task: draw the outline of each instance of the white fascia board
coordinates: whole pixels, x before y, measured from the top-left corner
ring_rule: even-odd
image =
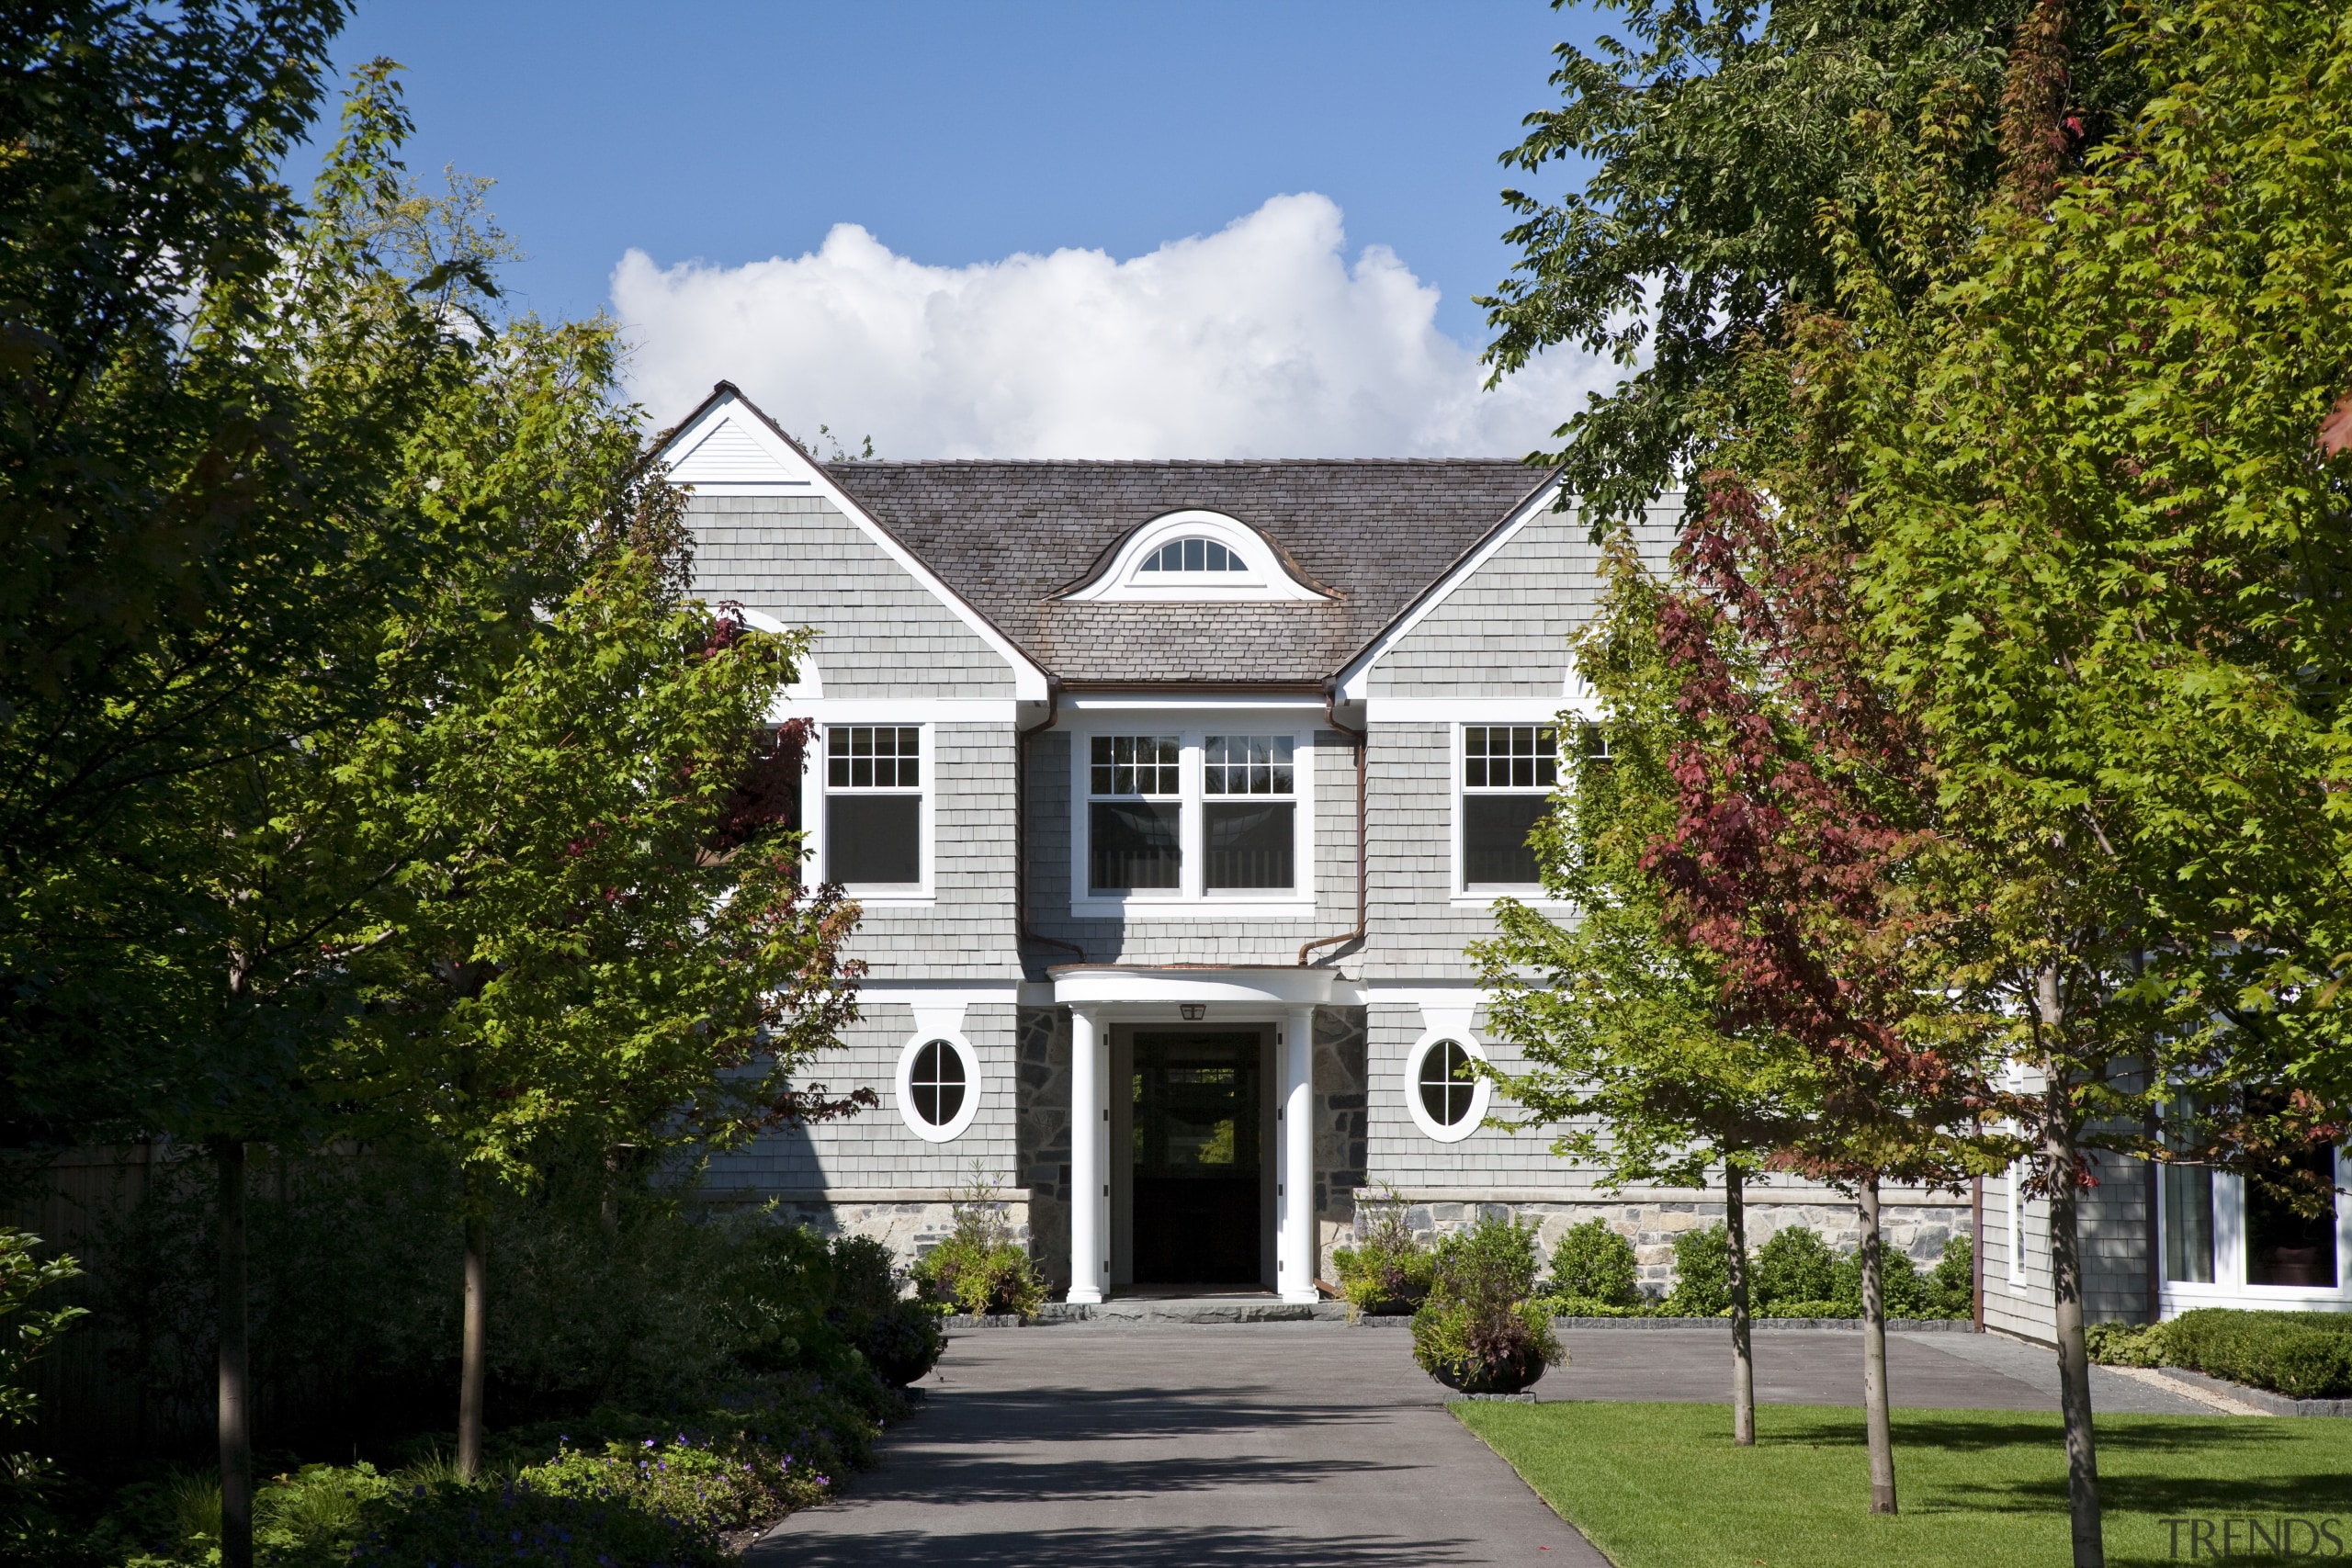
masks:
[[[1365,700],[1368,723],[1417,724],[1445,723],[1487,724],[1538,724],[1551,722],[1566,712],[1586,719],[1600,717],[1600,705],[1590,697],[1518,697],[1404,698],[1373,697]]]
[[[687,487],[695,493],[715,495],[811,494],[828,500],[884,552],[906,570],[1010,665],[1014,674],[1016,702],[1045,702],[1047,698],[1047,676],[1034,661],[897,539],[831,479],[821,466],[775,433],[767,420],[741,394],[729,390],[715,398],[656,452],[656,460],[667,463],[672,454],[691,453],[718,422],[730,421],[777,465],[778,476],[775,483],[749,485],[732,483]]]
[[[1251,694],[1221,695],[1207,692],[1185,694],[1100,693],[1065,694],[1060,705],[1066,710],[1089,711],[1322,711],[1323,700],[1310,695]]]
[[[796,698],[789,692],[771,708],[771,722],[794,716],[832,724],[917,724],[925,723],[1012,725],[1018,718],[1018,705],[1012,700],[841,698]]]
[[[1468,557],[1461,562],[1340,673],[1336,685],[1340,701],[1361,702],[1368,696],[1370,669],[1537,517],[1552,510],[1563,492],[1562,483],[1555,478],[1532,493]]]

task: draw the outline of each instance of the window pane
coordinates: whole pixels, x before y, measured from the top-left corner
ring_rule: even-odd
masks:
[[[1529,886],[1541,882],[1534,853],[1526,840],[1545,813],[1549,796],[1532,795],[1466,795],[1462,798],[1464,869],[1466,886]]]
[[[1183,541],[1183,569],[1188,571],[1199,572],[1205,569],[1205,540],[1195,538]]]
[[[1295,775],[1295,739],[1288,736],[1209,736],[1204,743],[1204,793],[1210,795],[1287,795],[1293,793]]]
[[[1140,888],[1173,888],[1180,886],[1179,806],[1172,804],[1126,803],[1095,803],[1090,809],[1090,889],[1098,892],[1119,892]]]
[[[1425,1111],[1439,1124],[1449,1128],[1458,1124],[1467,1116],[1476,1084],[1460,1074],[1470,1057],[1459,1043],[1448,1040],[1433,1044],[1423,1056],[1419,1088]]]
[[[2164,1205],[2165,1279],[2173,1281],[2208,1283],[2213,1282],[2212,1179],[2210,1168],[2167,1164],[2162,1168],[2162,1190]]]
[[[826,855],[829,879],[847,886],[914,886],[920,883],[921,852],[921,796],[910,795],[830,795],[827,799]]]
[[[919,1051],[909,1080],[916,1114],[931,1126],[943,1126],[954,1119],[963,1104],[967,1080],[961,1058],[945,1041],[928,1041]]]
[[[1557,783],[1557,726],[1469,726],[1464,730],[1464,784],[1467,788],[1552,789]]]
[[[2291,1204],[2248,1179],[2245,1185],[2247,1283],[2335,1289],[2338,1280],[2335,1204],[2315,1216],[2300,1213]],[[2334,1150],[2322,1148],[2298,1157],[2293,1163],[2334,1186]]]
[[[1215,804],[1204,806],[1205,886],[1210,889],[1255,889],[1291,888],[1294,885],[1295,804],[1288,802],[1269,802],[1261,804]]]
[[[1098,795],[1174,795],[1180,794],[1180,744],[1177,737],[1093,737],[1090,761],[1090,792]]]
[[[834,726],[827,731],[828,784],[835,788],[912,788],[920,785],[920,728],[912,727]]]

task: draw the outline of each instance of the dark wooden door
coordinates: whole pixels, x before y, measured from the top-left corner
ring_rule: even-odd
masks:
[[[1139,1032],[1134,1036],[1133,1202],[1135,1279],[1139,1284],[1258,1283],[1261,1269],[1262,1051],[1258,1032]]]

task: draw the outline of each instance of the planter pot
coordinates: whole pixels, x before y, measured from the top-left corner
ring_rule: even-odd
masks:
[[[1443,1363],[1431,1374],[1447,1388],[1470,1394],[1513,1394],[1538,1382],[1547,1369],[1541,1358],[1530,1357],[1494,1363]]]

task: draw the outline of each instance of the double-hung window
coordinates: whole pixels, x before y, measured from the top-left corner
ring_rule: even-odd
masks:
[[[1550,724],[1469,725],[1462,727],[1460,836],[1462,890],[1472,893],[1535,887],[1542,881],[1529,837],[1543,817],[1558,781],[1558,727]]]
[[[1180,737],[1167,735],[1100,735],[1091,738],[1088,880],[1090,893],[1116,895],[1141,889],[1179,889],[1182,880],[1182,748]]]
[[[919,726],[832,725],[826,730],[824,853],[827,879],[854,888],[914,892],[922,886],[924,856],[922,728]]]
[[[1153,733],[1088,733],[1077,739],[1084,844],[1073,893],[1078,897],[1179,907],[1205,913],[1237,903],[1279,903],[1305,897],[1311,843],[1305,810],[1310,757],[1304,736],[1295,733],[1235,728]]]
[[[1210,735],[1204,739],[1203,755],[1204,886],[1207,890],[1289,890],[1295,885],[1295,739],[1286,735]]]

